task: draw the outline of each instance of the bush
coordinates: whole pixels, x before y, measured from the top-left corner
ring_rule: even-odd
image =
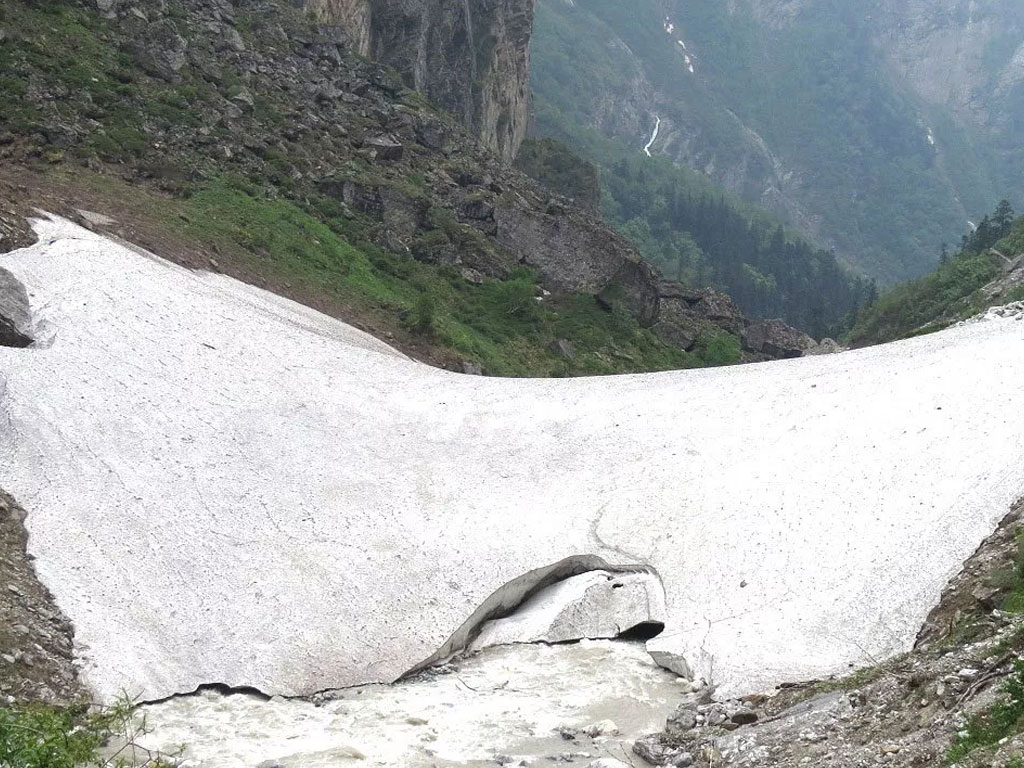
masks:
[[[721,366],[737,364],[741,361],[742,355],[740,342],[736,337],[726,333],[722,333],[701,341],[699,349],[700,354],[707,366]]]
[[[410,327],[414,330],[425,335],[433,335],[436,329],[438,309],[436,299],[428,290],[418,295],[414,303],[410,319]]]
[[[0,766],[7,768],[114,768],[170,768],[171,764],[162,757],[139,747],[135,740],[146,732],[144,719],[136,718],[133,705],[129,700],[123,699],[112,707],[89,711],[84,708],[57,708],[36,704],[0,707]],[[104,757],[100,751],[116,738],[121,748]]]

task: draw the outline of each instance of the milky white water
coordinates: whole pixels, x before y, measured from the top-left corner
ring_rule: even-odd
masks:
[[[304,701],[278,698],[268,701],[252,696],[208,692],[142,708],[152,732],[141,741],[146,747],[172,753],[187,745],[181,756],[207,768],[252,768],[266,760],[277,760],[287,768],[324,768],[347,765],[420,766],[494,766],[497,755],[524,759],[552,757],[578,764],[599,757],[629,755],[631,740],[644,733],[660,730],[683,690],[677,677],[654,665],[639,642],[585,641],[568,645],[523,645],[492,648],[457,664],[451,671],[389,686],[368,686],[337,692],[341,698],[318,707]],[[620,732],[591,737],[581,733],[574,742],[561,738],[560,729],[584,729],[610,719]]]
[[[660,116],[656,116],[656,122],[650,139],[643,149],[643,151],[647,157],[652,157],[650,150],[657,139],[659,134],[661,121]]]

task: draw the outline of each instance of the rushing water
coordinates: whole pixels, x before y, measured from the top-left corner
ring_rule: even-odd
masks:
[[[684,682],[652,663],[641,642],[586,641],[568,645],[521,645],[492,648],[441,671],[395,685],[372,685],[337,692],[339,697],[318,707],[306,701],[208,692],[144,707],[150,733],[142,740],[145,747],[171,752],[186,744],[182,757],[203,768],[254,768],[263,761],[275,760],[287,768],[324,768],[328,766],[494,766],[498,760],[514,765],[552,756],[567,765],[584,764],[599,757],[624,757],[637,735],[660,729],[682,691]],[[561,736],[566,729],[592,730],[596,737],[582,733],[574,740]]]

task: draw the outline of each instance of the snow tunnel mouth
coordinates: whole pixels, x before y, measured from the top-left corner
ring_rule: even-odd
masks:
[[[664,630],[666,613],[663,581],[656,569],[644,564],[614,565],[595,555],[576,555],[526,573],[510,581],[491,594],[437,651],[402,675],[404,679],[462,653],[479,651],[489,647],[529,643],[560,644],[590,639],[648,640]]]

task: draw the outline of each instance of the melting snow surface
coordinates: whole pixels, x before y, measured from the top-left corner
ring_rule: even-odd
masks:
[[[41,577],[73,622],[86,681],[101,698],[127,691],[152,699],[216,682],[288,695],[396,678],[434,652],[495,591],[527,572],[579,554],[652,565],[665,581],[667,630],[648,647],[680,654],[725,695],[828,674],[907,649],[944,585],[1024,490],[1024,323],[1004,317],[870,350],[725,369],[564,380],[505,380],[457,375],[418,364],[340,322],[222,276],[190,272],[58,220],[38,222],[39,245],[0,256],[0,263],[28,286],[34,315],[54,334],[51,347],[0,350],[0,478],[28,509],[29,544]]]

